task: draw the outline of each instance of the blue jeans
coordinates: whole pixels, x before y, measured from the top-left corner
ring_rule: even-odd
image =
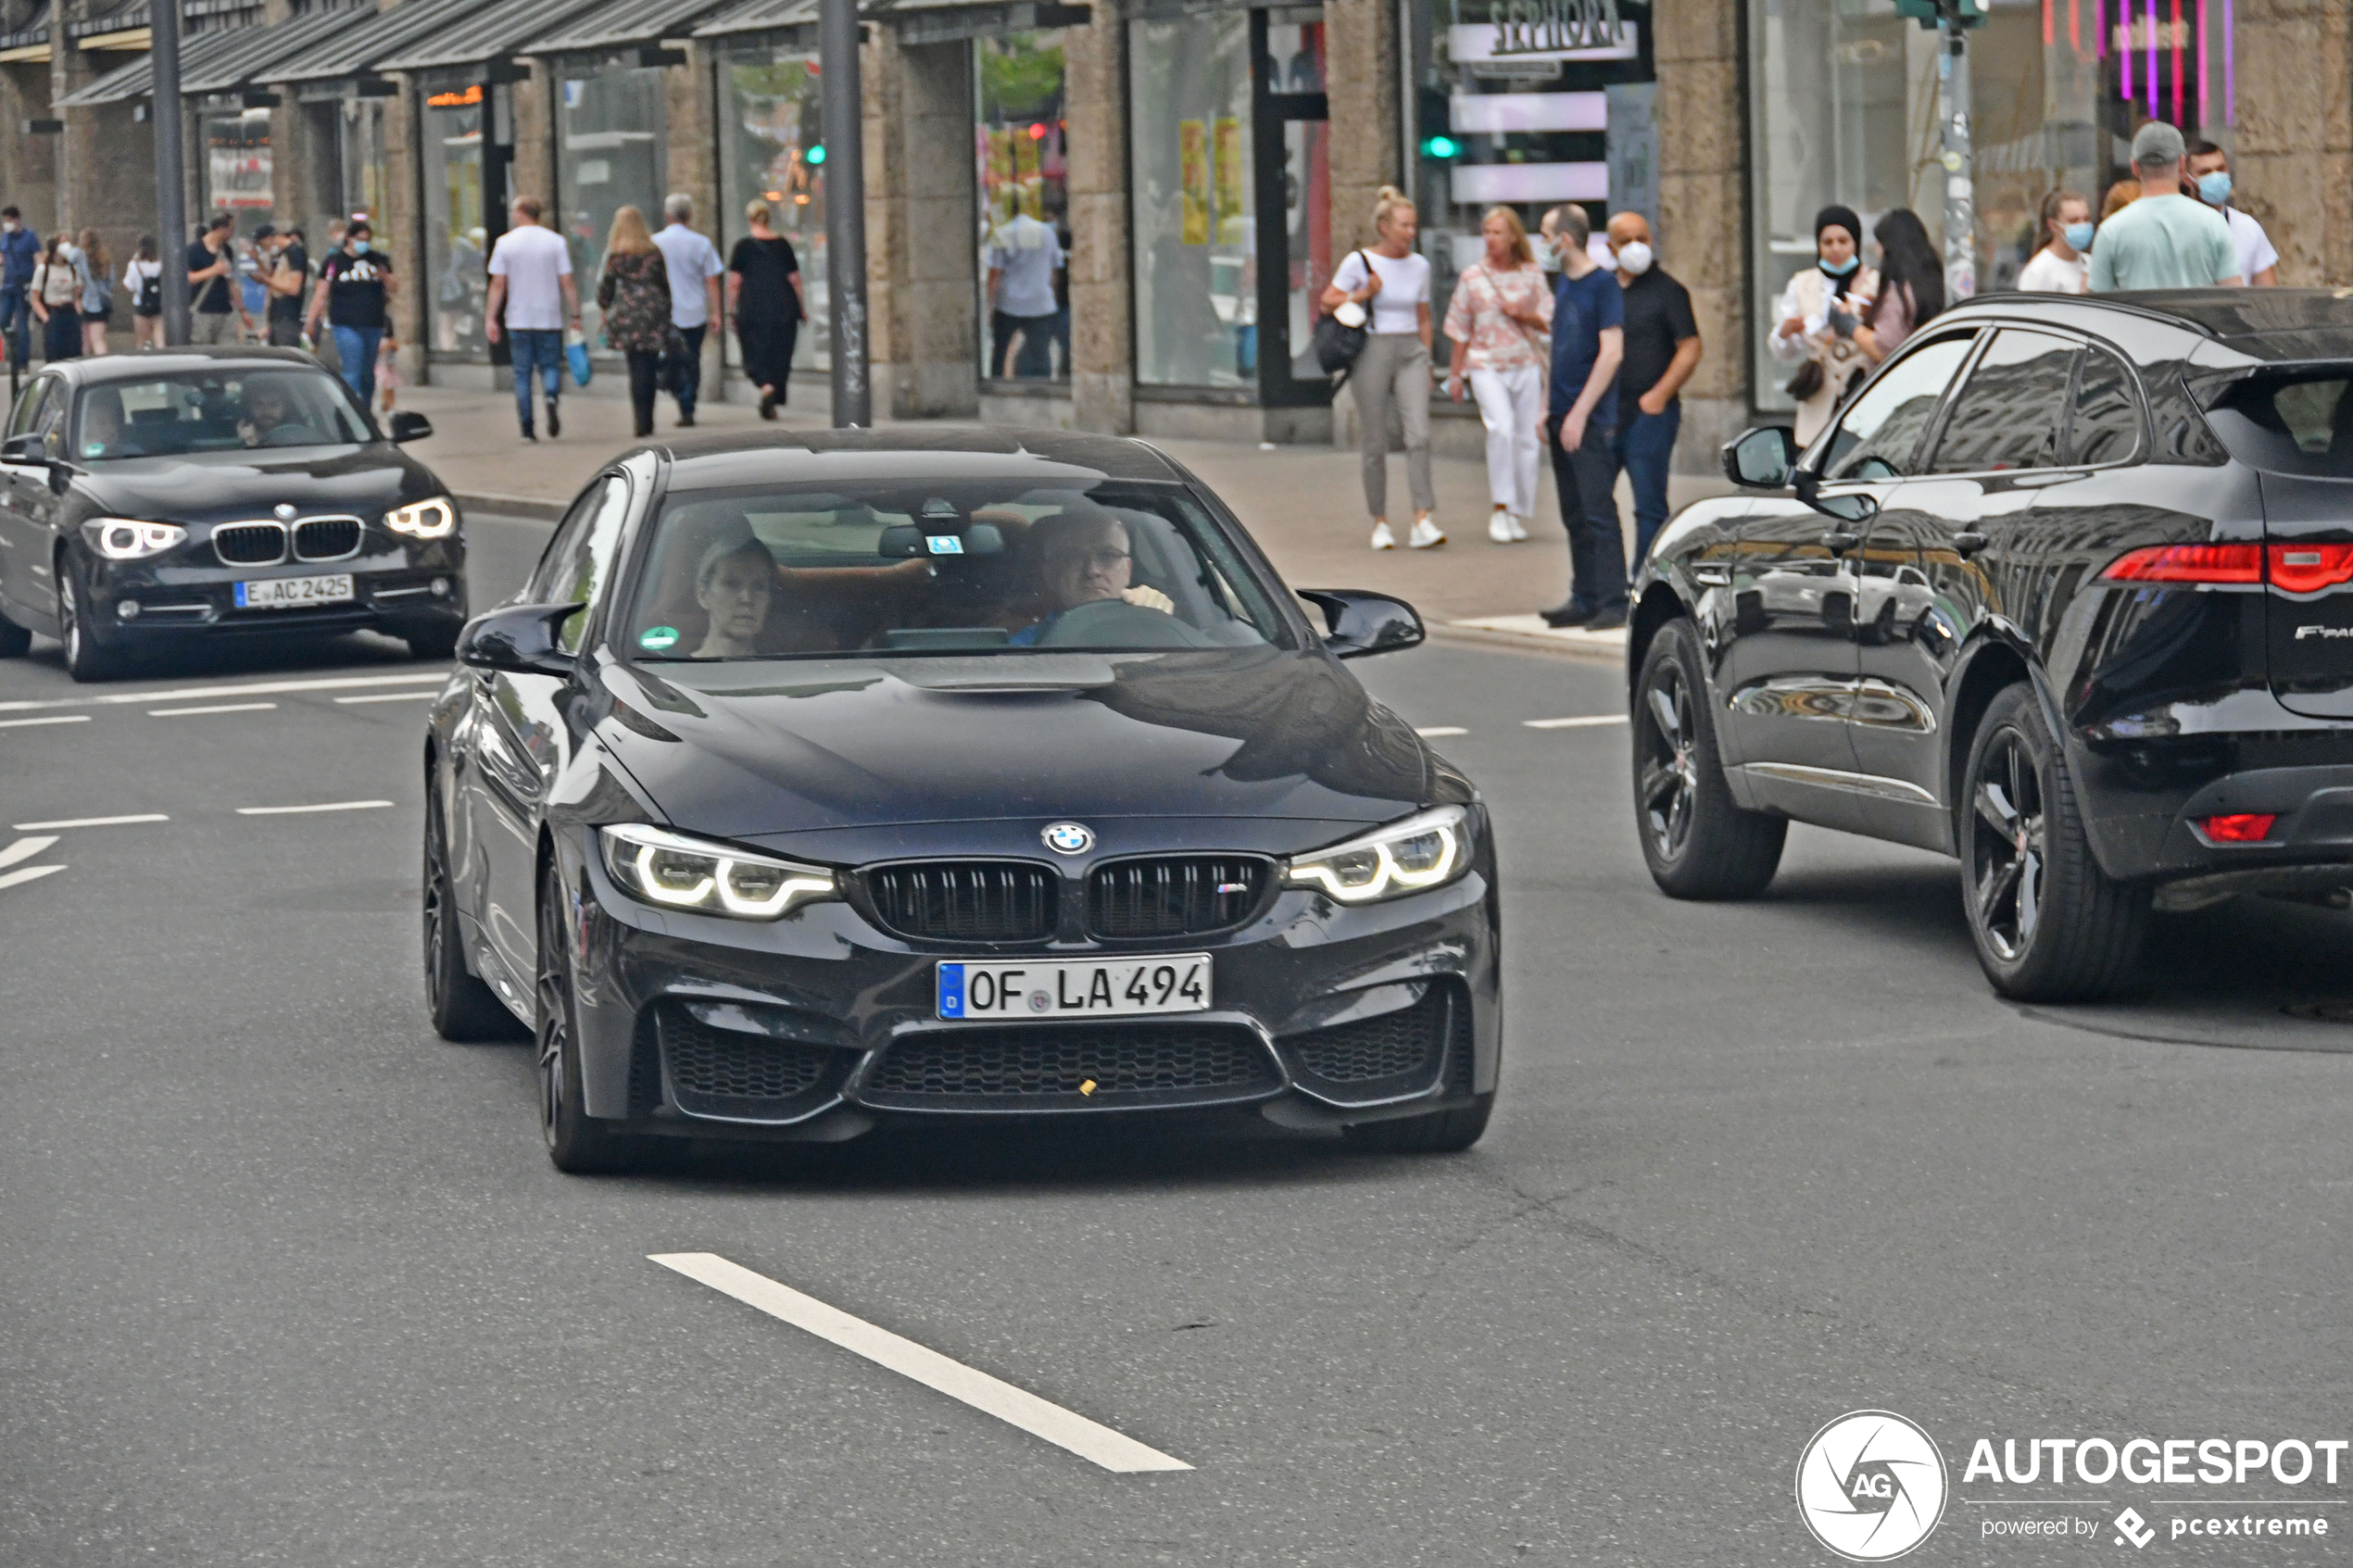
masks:
[[[691,418],[694,414],[698,395],[700,378],[700,353],[708,329],[708,324],[676,328],[684,341],[686,353],[671,361],[674,378],[674,394],[682,418]]]
[[[30,351],[30,328],[31,317],[26,288],[10,286],[0,288],[0,334],[5,334],[10,361],[20,368],[28,362]]]
[[[563,335],[560,329],[508,329],[506,334],[510,345],[513,382],[521,429],[526,435],[534,432],[534,409],[532,393],[532,375],[535,366],[541,371],[545,399],[551,408],[559,401],[564,357]]]
[[[378,349],[384,335],[384,329],[333,324],[331,329],[336,346],[343,379],[365,406],[372,407],[372,396],[375,382],[374,370]]]
[[[1617,440],[1617,458],[1627,474],[1633,497],[1636,529],[1634,560],[1637,567],[1647,556],[1654,539],[1668,515],[1668,479],[1672,451],[1679,435],[1680,414],[1680,399],[1670,400],[1664,413],[1654,415],[1635,411],[1631,420],[1621,427]]]

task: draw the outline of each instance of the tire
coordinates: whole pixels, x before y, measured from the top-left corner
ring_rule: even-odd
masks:
[[[1456,1153],[1470,1148],[1481,1138],[1490,1120],[1495,1096],[1492,1091],[1477,1097],[1470,1104],[1435,1112],[1344,1127],[1343,1145],[1355,1152],[1384,1154]]]
[[[74,578],[70,561],[60,555],[56,569],[58,613],[67,671],[77,684],[106,680],[117,671],[120,662],[113,651],[102,646]]]
[[[2092,854],[2063,755],[2029,685],[2020,682],[1994,697],[1971,742],[1956,827],[1965,907],[1981,965],[1996,992],[2013,1000],[2045,1002],[2089,1001],[2110,996],[2132,981],[2149,922],[2150,893],[2107,877]]]
[[[0,659],[23,657],[29,650],[32,636],[31,632],[8,620],[4,613],[0,613]]]
[[[551,866],[542,873],[539,901],[535,1052],[538,1076],[541,1128],[550,1160],[560,1171],[574,1174],[618,1173],[635,1169],[640,1161],[639,1141],[610,1131],[585,1112],[573,1002],[573,987],[560,882]]]
[[[468,970],[463,952],[461,928],[448,861],[447,825],[437,774],[429,778],[423,844],[422,897],[422,960],[429,1014],[436,1033],[447,1041],[471,1043],[514,1038],[523,1032],[518,1020],[498,999],[490,986]]]
[[[447,661],[454,657],[461,627],[453,625],[405,634],[403,638],[412,659],[422,661]]]
[[[1634,693],[1632,775],[1636,824],[1644,858],[1655,884],[1672,898],[1728,901],[1755,897],[1772,882],[1783,848],[1788,822],[1779,816],[1742,809],[1734,802],[1723,771],[1694,630],[1688,620],[1677,619],[1660,628],[1646,653]]]

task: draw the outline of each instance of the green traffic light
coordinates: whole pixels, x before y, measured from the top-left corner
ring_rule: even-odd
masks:
[[[824,144],[817,144],[808,149],[804,156],[805,161],[812,166],[824,164],[826,153]]]
[[[1459,144],[1447,135],[1438,134],[1428,138],[1423,144],[1424,156],[1435,159],[1447,159],[1455,157],[1461,150]]]

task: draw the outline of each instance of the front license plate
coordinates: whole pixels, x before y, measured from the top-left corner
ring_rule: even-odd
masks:
[[[1038,961],[940,962],[937,973],[937,1018],[950,1020],[998,1020],[1164,1014],[1202,1010],[1211,1006],[1211,958],[1207,955],[1183,955],[1103,961]]]
[[[235,583],[234,603],[239,608],[286,608],[352,600],[355,596],[352,574],[339,574],[242,582]]]

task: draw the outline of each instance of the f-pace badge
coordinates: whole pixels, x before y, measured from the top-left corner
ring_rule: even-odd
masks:
[[[1069,822],[1061,822],[1050,825],[1041,831],[1041,839],[1048,847],[1062,855],[1076,855],[1084,853],[1095,844],[1095,834],[1084,825]]]
[[[290,504],[281,503],[272,508],[274,516],[282,521],[291,521],[296,517],[297,508]]]

